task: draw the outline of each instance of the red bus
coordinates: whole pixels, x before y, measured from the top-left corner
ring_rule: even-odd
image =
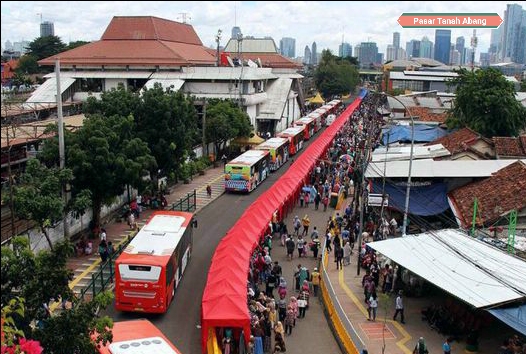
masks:
[[[283,138],[287,138],[289,141],[289,155],[291,156],[295,154],[303,148],[304,134],[304,126],[297,126],[295,127],[291,127],[277,134],[277,136]]]
[[[156,211],[128,245],[115,262],[115,306],[118,311],[135,311],[153,313],[164,313],[168,309],[188,263],[191,255],[193,240],[193,214],[185,212],[171,211]]]
[[[304,126],[304,139],[307,140],[315,134],[319,129],[316,118],[307,116],[308,117],[303,117],[295,121],[294,124],[296,126]]]
[[[255,147],[256,150],[265,150],[269,151],[271,160],[270,161],[270,171],[274,171],[281,167],[288,159],[289,155],[289,140],[286,138],[281,138],[277,137],[275,138],[271,138],[260,144]]]
[[[147,353],[182,354],[156,326],[146,319],[138,319],[119,322],[115,322],[112,329],[113,337],[113,341],[104,346],[101,345],[98,349],[100,354],[132,354]]]

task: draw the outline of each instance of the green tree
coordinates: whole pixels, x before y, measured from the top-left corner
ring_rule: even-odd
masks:
[[[526,80],[522,80],[520,86],[520,91],[522,92],[526,92]]]
[[[85,41],[76,41],[72,42],[69,42],[65,49],[67,52],[67,50],[71,50],[76,48],[90,43],[91,42]]]
[[[54,55],[62,52],[65,50],[66,46],[58,36],[47,36],[43,37],[38,37],[28,45],[28,50],[27,55],[31,55],[35,57],[39,60],[50,57]]]
[[[225,143],[231,139],[239,137],[247,137],[253,129],[250,122],[248,115],[237,107],[232,101],[221,101],[211,101],[207,107],[206,116],[205,138],[207,143],[213,143],[214,145],[216,156],[224,147]]]
[[[116,115],[109,117],[105,117],[98,115],[92,115],[84,121],[84,126],[73,135],[72,144],[69,149],[68,158],[68,165],[73,171],[75,177],[72,184],[74,196],[87,188],[91,193],[94,225],[100,225],[100,212],[102,206],[111,204],[115,197],[123,193],[127,185],[135,187],[140,185],[145,172],[157,167],[157,165],[145,142],[133,136],[133,116],[124,117]]]
[[[101,293],[90,302],[80,303],[74,297],[69,286],[72,275],[71,271],[67,269],[66,263],[73,250],[72,245],[67,241],[58,243],[52,251],[42,251],[35,255],[30,249],[27,237],[14,237],[11,247],[2,247],[1,254],[1,290],[2,304],[13,304],[22,299],[25,311],[16,310],[19,306],[12,305],[15,310],[10,312],[12,319],[11,326],[18,331],[22,331],[25,338],[38,340],[45,349],[46,353],[94,353],[98,343],[104,343],[113,338],[111,334],[112,322],[110,318],[97,316],[97,309],[105,308],[111,304],[113,296],[111,292]],[[73,306],[57,315],[49,316],[42,304],[48,304],[50,299],[69,298]],[[29,324],[37,321],[40,325],[35,328]],[[91,335],[96,333],[96,337],[93,342]]]
[[[134,115],[140,105],[140,97],[138,94],[119,86],[117,89],[113,88],[110,90],[102,93],[100,99],[93,96],[88,97],[87,101],[83,104],[83,109],[86,114],[101,114],[102,116],[109,117],[115,115],[120,115],[125,116]]]
[[[61,196],[62,185],[72,180],[72,171],[68,169],[61,170],[54,168],[48,168],[40,163],[37,159],[30,159],[27,164],[25,173],[22,176],[20,184],[14,186],[13,195],[13,201],[15,214],[19,218],[36,222],[40,230],[44,235],[51,249],[53,248],[47,229],[63,219],[63,214],[65,210],[65,206],[64,201]]]
[[[137,136],[146,142],[157,162],[162,175],[170,176],[179,168],[192,153],[192,146],[197,130],[197,113],[192,99],[187,97],[180,91],[175,92],[170,89],[164,90],[160,84],[155,84],[153,88],[145,90],[142,95],[139,107],[135,110],[135,119]],[[150,173],[153,180],[157,179],[157,169],[151,169]]]
[[[314,74],[316,87],[323,97],[330,97],[336,95],[346,94],[353,91],[359,81],[358,71],[355,65],[351,64],[350,60],[347,60],[334,56],[330,50],[323,50],[321,60]]]
[[[453,107],[450,111],[447,121],[448,127],[455,128],[468,127],[487,137],[502,136],[515,136],[526,127],[526,110],[516,98],[513,84],[506,79],[501,72],[493,68],[470,71],[466,69],[457,70],[458,76],[448,82],[449,87],[456,86],[456,95]]]
[[[20,74],[34,74],[39,72],[39,68],[36,57],[32,55],[23,55],[19,60],[18,65],[14,72],[16,72]]]

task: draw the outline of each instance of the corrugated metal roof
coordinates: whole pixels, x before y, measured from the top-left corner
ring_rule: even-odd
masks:
[[[56,103],[57,101],[56,97],[57,91],[56,78],[47,80],[35,90],[26,102],[27,103]],[[60,85],[61,93],[64,93],[76,80],[73,78],[60,76]]]
[[[430,159],[413,160],[412,164],[411,175],[414,178],[435,178],[458,177],[489,177],[495,172],[517,161],[517,159],[501,160],[476,160],[472,161],[462,160],[447,160],[435,161]],[[409,170],[409,160],[403,161],[394,161],[371,163],[368,166],[365,175],[366,178],[382,178],[384,174],[384,163],[385,165],[385,177],[390,178],[407,178]],[[526,162],[526,159],[520,161]]]
[[[469,236],[459,230],[447,229],[437,231],[369,243],[370,247],[381,253],[407,269],[458,298],[477,308],[487,307],[525,298],[526,288],[526,261],[508,254],[486,243]]]
[[[409,160],[411,147],[409,146],[391,146],[387,148],[383,147],[376,148],[372,155],[372,162],[395,161],[400,161]],[[434,144],[436,145],[424,146],[413,146],[413,159],[432,159],[436,157],[448,156],[452,154],[441,144]]]
[[[153,75],[151,71],[111,71],[107,70],[105,71],[61,71],[61,77],[65,77],[77,79],[80,78],[110,78],[127,79],[144,79],[148,78]],[[43,76],[46,78],[55,78],[55,72]]]

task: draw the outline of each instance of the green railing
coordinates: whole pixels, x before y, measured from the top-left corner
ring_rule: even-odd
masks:
[[[171,208],[169,209],[176,211],[184,211],[188,212],[195,211],[196,209],[196,190],[194,189],[193,193],[188,193],[186,197],[182,198],[177,202],[172,204]]]
[[[117,249],[105,263],[100,263],[99,270],[91,275],[91,279],[87,286],[81,290],[79,297],[82,301],[86,301],[86,294],[90,292],[92,293],[92,298],[104,291],[109,284],[113,283],[115,274],[114,267],[114,263],[117,258],[122,252],[130,242],[134,235],[128,235],[126,240],[119,245]]]
[[[91,275],[91,279],[87,286],[81,290],[79,297],[84,302],[88,293],[91,293],[93,298],[97,295],[105,290],[114,280],[115,270],[114,265],[117,258],[136,234],[128,235],[126,240],[118,246],[118,248],[105,263],[100,263],[99,270]],[[170,209],[176,211],[183,211],[190,212],[196,210],[196,189],[192,193],[188,193],[186,197],[182,198],[177,202],[173,204]]]

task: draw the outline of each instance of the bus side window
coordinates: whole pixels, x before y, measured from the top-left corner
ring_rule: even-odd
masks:
[[[170,260],[167,265],[166,272],[166,283],[168,287],[174,278],[174,266],[172,260]]]

